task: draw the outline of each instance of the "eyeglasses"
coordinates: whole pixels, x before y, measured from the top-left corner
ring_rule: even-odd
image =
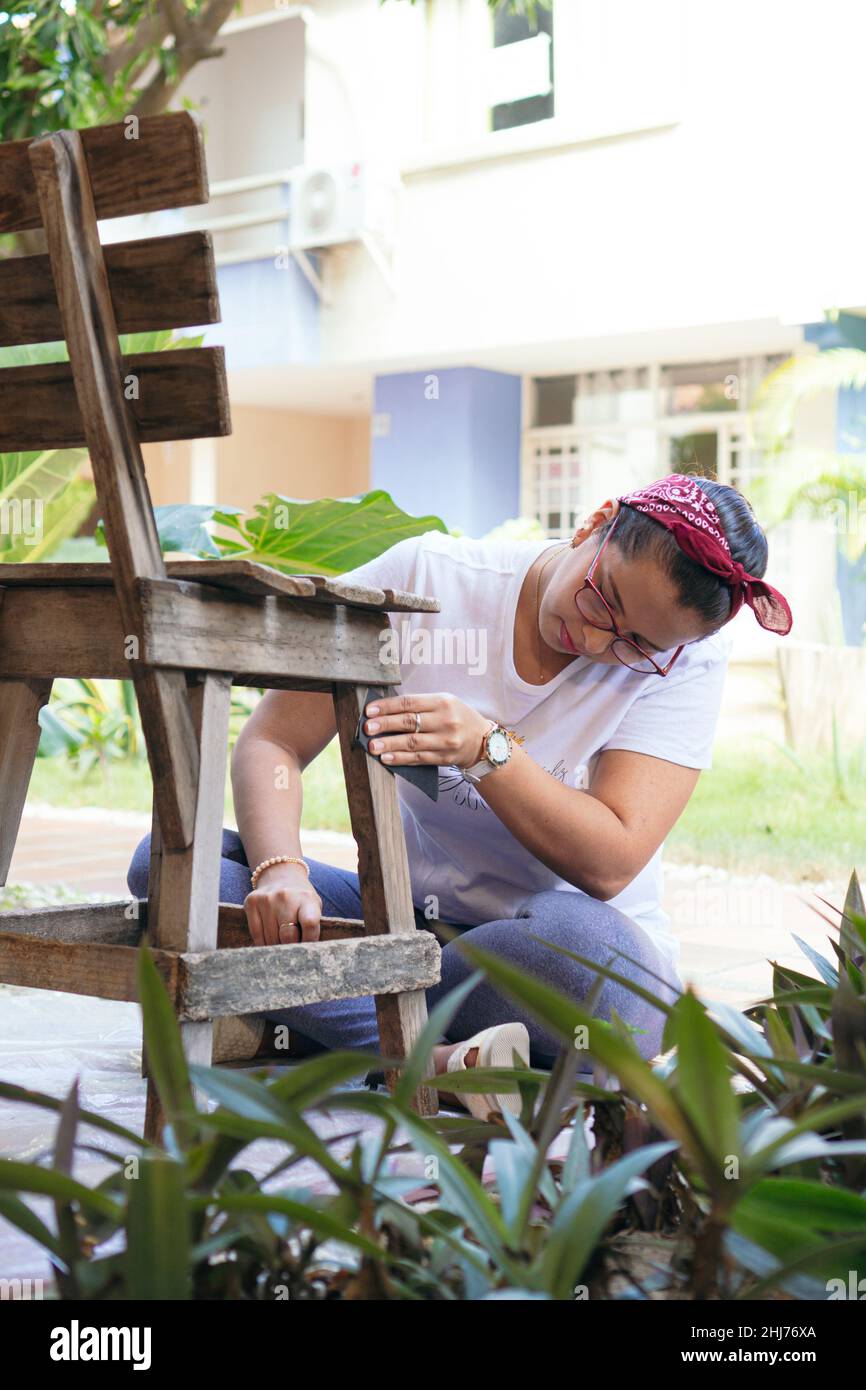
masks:
[[[610,529],[601,544],[590,566],[584,583],[574,594],[575,605],[582,618],[594,628],[614,632],[615,636],[610,645],[610,649],[620,662],[635,671],[645,674],[667,675],[683,649],[684,644],[680,645],[666,665],[661,667],[650,654],[620,632],[609,606],[592,579],[592,575],[622,513],[619,511]]]

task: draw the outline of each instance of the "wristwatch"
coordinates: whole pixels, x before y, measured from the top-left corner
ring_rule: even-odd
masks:
[[[477,785],[483,777],[492,771],[505,765],[511,756],[512,742],[510,733],[492,720],[483,740],[484,757],[473,765],[463,770],[464,778],[473,785]]]

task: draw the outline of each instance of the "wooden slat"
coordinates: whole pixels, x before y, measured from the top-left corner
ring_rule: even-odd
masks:
[[[415,920],[408,861],[395,777],[376,758],[370,758],[354,738],[364,692],[363,688],[334,684],[333,695],[353,835],[358,845],[358,871],[363,918],[367,933],[389,935],[395,939],[431,935],[418,930]],[[427,1021],[426,994],[420,980],[400,994],[375,997],[381,1044],[384,1053],[395,1058],[409,1055]],[[435,1114],[438,1110],[438,1095],[431,1087],[421,1086],[412,1103],[421,1114]],[[397,1077],[391,1072],[385,1072],[389,1085],[394,1086]]]
[[[63,131],[34,140],[27,148],[49,252],[80,411],[115,574],[116,590],[125,636],[137,632],[140,617],[136,578],[163,578],[165,573],[136,427],[121,385],[123,366],[98,231],[93,195],[81,134]],[[162,833],[167,847],[173,850],[190,845],[193,835],[198,768],[196,740],[182,672],[154,672],[131,660],[129,673],[135,684]],[[168,165],[188,171],[193,162],[204,176],[199,127],[180,123],[174,137],[176,144],[161,151]],[[161,199],[166,185],[160,172],[129,173],[116,140],[107,147],[119,167],[108,176],[111,186],[134,190],[138,207],[145,187],[157,187]],[[192,132],[197,142],[198,161],[185,158],[181,140]],[[148,158],[153,160],[157,151],[151,146]]]
[[[162,834],[158,806],[155,801],[152,823],[151,861],[148,885],[147,943],[161,950],[202,952],[217,949],[221,847],[232,683],[227,675],[212,671],[189,683],[188,696],[197,743],[197,772],[195,784],[189,789],[195,808],[192,842],[186,847],[170,848]],[[184,1052],[188,1060],[203,1065],[211,1064],[213,1049],[213,1026],[208,1020],[180,1024]],[[157,1089],[149,1076],[145,1116],[145,1137],[155,1142],[161,1133],[163,1117]]]
[[[179,591],[176,597],[150,588],[146,600],[147,614],[133,634],[139,637],[139,656],[175,668],[231,670],[234,683],[279,688],[329,689],[334,680],[390,685],[401,681],[398,663],[379,663],[381,616],[364,610],[342,606],[326,607],[277,598],[229,597],[214,587],[166,583]],[[129,679],[132,663],[126,658],[128,630],[124,627],[115,590],[105,587],[0,588],[0,650],[5,674],[16,679],[42,676]]]
[[[88,996],[130,1002],[137,1000],[136,971],[138,951],[133,947],[47,940],[21,933],[0,931],[0,978],[4,983],[31,988],[56,990]],[[154,960],[172,1000],[177,998],[181,958],[174,953],[155,951]],[[4,919],[0,913],[0,927]]]
[[[162,949],[201,951],[216,948],[219,899],[219,873],[225,791],[231,693],[229,676],[209,671],[190,686],[189,697],[199,749],[199,778],[193,792],[196,809],[193,841],[183,850],[170,850],[163,842],[157,895],[148,894],[148,940]]]
[[[144,443],[226,435],[232,433],[223,347],[200,348],[124,355],[116,379],[120,392],[131,390],[138,393],[127,401],[140,440]],[[66,361],[0,369],[0,453],[48,448],[88,447],[88,431],[94,423],[82,413],[71,366]]]
[[[431,933],[416,931],[412,934],[399,934],[346,940],[209,952],[198,956],[187,953],[181,956],[179,1008],[181,1018],[195,1020],[266,1011],[372,993],[386,997],[438,982],[440,948]]]
[[[0,885],[5,884],[16,841],[41,732],[37,714],[50,697],[52,682],[51,678],[33,678],[20,681],[0,679]]]
[[[131,333],[218,323],[220,315],[212,236],[204,231],[191,232],[104,245],[103,254],[119,333]],[[0,259],[0,346],[62,341],[63,325],[48,254]]]
[[[301,597],[313,599],[324,604],[342,603],[355,607],[372,607],[379,611],[440,611],[440,603],[434,598],[392,589],[373,590],[342,582],[339,598],[313,582],[322,576],[287,575],[260,563],[244,559],[232,560],[166,560],[165,567],[168,578],[187,580],[255,596]],[[86,585],[110,585],[113,578],[110,563],[45,563],[0,565],[0,587],[59,585],[63,587]],[[378,601],[372,604],[368,601],[370,593],[375,593]]]
[[[193,114],[185,111],[144,118],[138,122],[137,138],[127,138],[135,131],[130,121],[89,128],[80,132],[97,217],[101,219],[206,203],[209,197],[201,126]],[[0,145],[0,233],[14,232],[41,226],[42,217],[28,154],[32,141],[26,138]]]
[[[249,674],[279,671],[292,676],[373,684],[400,681],[399,666],[381,659],[388,649],[381,644],[382,619],[379,613],[337,605],[325,609],[299,600],[227,598],[212,588],[175,581],[142,581],[139,585],[141,597],[141,659],[157,666],[183,666],[189,669],[239,671]]]
[[[0,927],[5,932],[18,933],[46,940],[60,940],[71,944],[91,942],[95,944],[136,946],[147,928],[148,899],[122,899],[114,902],[70,904],[47,908],[17,909],[0,913]],[[220,903],[217,945],[221,950],[250,947],[250,935],[243,906]],[[321,939],[327,941],[349,939],[365,935],[361,919],[321,917]],[[295,943],[288,943],[284,949],[293,949]]]
[[[229,951],[177,952],[151,948],[152,955],[182,1023],[196,1028],[218,1017],[256,1013],[374,992],[383,996],[411,988],[416,984],[431,985],[439,981],[439,945],[431,933],[414,933],[268,947],[253,946]],[[0,931],[0,978],[5,983],[28,988],[45,989],[129,1002],[137,1000],[137,947],[61,941],[18,932]]]

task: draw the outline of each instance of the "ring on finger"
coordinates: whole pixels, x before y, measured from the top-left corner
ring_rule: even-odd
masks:
[[[295,921],[279,922],[278,925],[278,931],[285,927],[294,927],[298,924]]]
[[[414,714],[415,722],[415,732],[416,734],[421,732],[421,715],[417,710]]]

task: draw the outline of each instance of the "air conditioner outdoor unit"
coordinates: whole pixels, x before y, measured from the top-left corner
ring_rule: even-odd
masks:
[[[361,164],[355,162],[326,166],[303,166],[294,172],[291,179],[290,244],[293,249],[311,249],[359,240],[364,227],[366,194],[364,172]]]

